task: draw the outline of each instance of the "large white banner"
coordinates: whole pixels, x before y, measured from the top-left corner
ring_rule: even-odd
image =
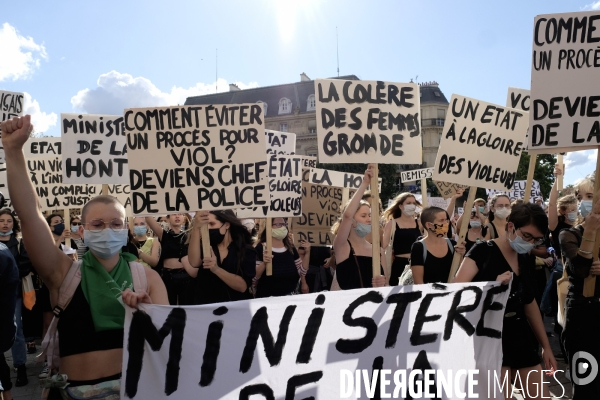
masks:
[[[453,94],[449,106],[433,173],[433,180],[494,189],[504,190],[512,188],[526,137],[528,121],[523,111],[509,108],[458,95]]]
[[[536,154],[541,153],[555,153],[595,148],[600,144],[600,47],[600,9],[595,11],[539,15],[534,19],[531,79],[531,92],[530,131],[528,143],[528,152]]]
[[[125,135],[122,116],[85,114],[62,114],[61,115],[61,137],[63,149],[63,183],[93,184],[129,184],[129,171],[127,153],[127,139]]]
[[[477,283],[409,286],[351,290],[199,306],[176,307],[141,304],[139,312],[129,308],[126,313],[121,398],[146,400],[167,398],[175,400],[220,399],[228,400],[289,399],[373,399],[375,390],[400,398],[428,391],[439,392],[441,399],[477,398],[490,399],[503,398],[499,390],[493,391],[494,376],[500,377],[502,357],[501,333],[509,285],[487,282]]]
[[[422,164],[419,85],[414,83],[396,83],[377,81],[364,81],[331,79],[315,80],[318,151],[320,163],[371,163],[394,164]]]

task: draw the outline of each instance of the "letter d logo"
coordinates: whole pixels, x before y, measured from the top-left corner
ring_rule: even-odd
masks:
[[[598,374],[599,369],[597,360],[589,353],[584,351],[580,351],[575,353],[572,359],[572,369],[571,374],[574,383],[581,386],[589,384],[595,379]]]

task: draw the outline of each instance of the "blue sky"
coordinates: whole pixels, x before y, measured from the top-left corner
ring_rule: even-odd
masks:
[[[533,19],[538,14],[578,11],[600,7],[600,0],[550,0],[490,2],[485,1],[297,0],[153,1],[90,1],[29,1],[26,8],[19,2],[4,2],[0,25],[0,89],[26,92],[29,106],[26,111],[32,113],[38,131],[59,136],[58,117],[62,112],[118,113],[125,107],[182,104],[186,96],[215,92],[215,51],[218,47],[219,91],[228,90],[228,83],[236,82],[241,88],[271,85],[298,81],[301,71],[313,79],[336,76],[336,25],[339,33],[340,74],[355,74],[361,78],[403,82],[416,78],[419,82],[436,80],[448,98],[454,93],[504,105],[508,86],[529,88],[530,78]],[[570,183],[593,171],[596,158],[595,151],[570,153],[565,183]]]

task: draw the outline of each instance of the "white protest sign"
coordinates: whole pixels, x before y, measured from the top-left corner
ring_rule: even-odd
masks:
[[[527,131],[527,119],[522,111],[508,108],[454,94],[451,98],[433,173],[433,180],[486,188],[503,190],[510,189],[514,182],[518,165]]]
[[[121,394],[121,398],[152,400],[166,397],[173,400],[220,399],[225,400],[284,399],[347,399],[371,398],[373,369],[378,371],[373,383],[382,386],[382,393],[396,393],[393,398],[407,398],[408,387],[421,387],[412,398],[434,398],[423,394],[432,391],[444,399],[472,398],[503,399],[497,384],[501,382],[502,346],[501,332],[510,286],[492,282],[477,283],[449,284],[434,288],[430,285],[419,285],[352,290],[253,300],[198,306],[178,307],[141,304],[138,311],[127,307],[125,318]],[[368,383],[363,382],[363,372]]]
[[[316,184],[346,188],[354,189],[358,189],[362,183],[364,175],[344,172],[335,171],[323,169],[311,168],[308,173],[306,181],[312,184]],[[378,177],[378,190],[381,191],[382,178]]]
[[[31,180],[36,190],[41,210],[50,210],[70,208],[82,208],[91,198],[101,194],[101,185],[63,184],[62,179],[62,144],[59,137],[30,139],[24,145],[24,154]]]
[[[600,9],[595,11],[539,15],[534,18],[532,59],[530,128],[528,152],[533,154],[565,152],[597,147],[600,143],[600,49],[598,45],[600,41]]]
[[[134,214],[141,214],[183,212],[198,210],[215,210],[268,205],[269,201],[266,148],[262,104],[237,104],[233,105],[185,106],[125,110],[124,121],[127,137],[132,202]]]
[[[437,207],[446,210],[451,201],[451,199],[445,199],[441,197],[428,197],[429,207]],[[413,195],[417,201],[422,202],[422,194],[413,194]]]
[[[131,201],[130,192],[131,194],[130,185],[128,184],[112,184],[108,186],[108,194],[117,198],[125,208],[127,216],[133,215]]]
[[[434,183],[440,193],[444,199],[449,199],[453,197],[460,189],[465,190],[470,186],[466,185],[462,185],[453,183],[434,181]]]
[[[24,93],[4,91],[0,90],[0,122],[11,119],[14,117],[20,117],[23,115],[24,101]],[[0,129],[0,191],[4,196],[6,201],[6,205],[10,207],[10,196],[8,191],[5,158],[1,137],[1,127]]]
[[[529,112],[531,103],[530,94],[530,90],[511,87],[509,87],[508,90],[506,105],[510,108],[517,109],[527,112]]]
[[[301,215],[302,211],[302,206],[301,202],[302,198],[302,156],[278,154],[271,154],[269,157],[269,166],[268,171],[270,198],[270,205],[251,208],[242,208],[237,210],[237,214],[238,218],[254,218],[297,217]]]
[[[127,145],[122,116],[85,114],[62,114],[61,115],[61,135],[63,155],[63,183],[102,184],[129,184],[129,172],[127,154]]]
[[[523,180],[515,181],[513,187],[511,191],[501,191],[490,189],[486,189],[486,193],[488,197],[492,197],[497,194],[503,194],[507,195],[511,199],[524,199],[525,196],[526,184],[527,181]],[[539,182],[533,179],[532,184],[530,202],[533,203],[535,202],[535,198],[539,197],[542,198],[542,194]]]
[[[457,210],[458,215],[462,215],[464,212],[464,207],[458,207]]]
[[[420,115],[420,99],[418,83],[394,83],[378,81],[365,81],[328,79],[315,81],[317,130],[319,159],[321,163],[370,163],[393,164],[422,164]]]
[[[296,151],[296,134],[292,133],[275,131],[271,130],[265,129],[265,133],[267,149],[267,154],[279,154],[294,155]]]
[[[316,157],[308,156],[301,156],[303,160],[303,168],[316,168],[317,163],[317,159]]]
[[[415,170],[407,171],[401,171],[401,182],[403,183],[420,180],[421,179],[428,179],[432,178],[433,174],[433,168],[428,168],[424,169]]]

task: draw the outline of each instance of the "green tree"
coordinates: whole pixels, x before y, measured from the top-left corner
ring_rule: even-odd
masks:
[[[379,173],[379,177],[382,178],[382,189],[380,195],[381,201],[385,209],[388,200],[393,198],[398,192],[398,187],[397,164],[378,164]],[[319,168],[342,172],[354,173],[357,174],[364,175],[367,168],[367,164],[322,164],[318,163],[317,166]]]
[[[533,179],[539,182],[541,191],[544,199],[548,199],[551,188],[554,183],[554,177],[553,173],[556,162],[556,156],[552,154],[541,154],[537,156]],[[529,166],[530,155],[524,151],[521,155],[517,172],[516,180],[526,180]]]

